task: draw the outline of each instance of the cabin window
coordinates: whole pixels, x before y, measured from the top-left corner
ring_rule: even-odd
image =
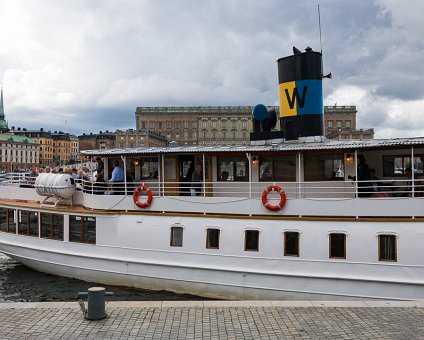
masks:
[[[423,163],[424,155],[418,155],[414,156],[414,163],[412,167],[411,162],[411,157],[406,155],[388,155],[383,157],[383,176],[405,176],[404,172],[406,168],[413,168],[415,174],[423,174]]]
[[[299,256],[299,232],[284,232],[284,255],[287,256]]]
[[[209,249],[219,249],[219,242],[220,234],[220,230],[216,228],[209,228],[207,229],[206,240],[206,248]]]
[[[257,230],[246,230],[245,233],[245,251],[259,251],[259,231]]]
[[[346,235],[343,233],[331,233],[329,236],[329,257],[331,258],[346,259]]]
[[[62,215],[51,214],[45,213],[41,213],[40,221],[41,233],[41,238],[47,238],[59,240],[63,240],[63,236],[64,216]]]
[[[310,155],[304,154],[304,177],[305,181],[319,181],[342,180],[344,177],[344,159],[343,154],[323,155]]]
[[[141,179],[157,179],[158,177],[158,172],[159,166],[157,157],[143,157],[141,160]]]
[[[183,243],[183,227],[171,227],[171,233],[170,242],[170,246],[175,247],[182,247]]]
[[[296,180],[296,155],[286,155],[284,156],[264,157],[260,157],[259,172],[259,181],[272,181],[287,182]]]
[[[218,157],[218,178],[223,178],[222,173],[227,171],[228,175],[226,178],[227,181],[248,181],[249,179],[248,162],[247,158],[243,157]]]
[[[38,212],[32,211],[18,211],[18,233],[22,235],[33,236],[38,237]]]
[[[16,228],[15,211],[14,209],[2,208],[0,208],[0,230],[4,232],[15,233],[16,233]]]
[[[378,239],[379,255],[379,261],[385,261],[396,262],[397,260],[397,253],[396,236],[394,235],[379,235]]]
[[[96,217],[73,216],[69,216],[69,241],[71,242],[90,243],[95,244],[96,240]]]

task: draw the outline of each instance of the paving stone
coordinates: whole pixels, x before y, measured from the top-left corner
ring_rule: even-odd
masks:
[[[419,304],[382,302],[369,304],[359,302],[349,305],[342,303],[293,303],[285,304],[257,302],[249,305],[245,302],[241,303],[202,304],[178,303],[165,303],[152,305],[131,303],[121,304],[111,304],[107,306],[108,318],[97,321],[89,321],[84,318],[76,303],[72,306],[60,303],[48,304],[0,304],[0,339],[182,339],[328,339],[332,338],[343,339],[424,339],[424,307]]]

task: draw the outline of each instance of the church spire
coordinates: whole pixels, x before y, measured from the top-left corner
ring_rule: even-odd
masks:
[[[1,85],[0,102],[0,132],[5,132],[9,131],[7,121],[6,123],[4,111],[3,91],[3,87]]]

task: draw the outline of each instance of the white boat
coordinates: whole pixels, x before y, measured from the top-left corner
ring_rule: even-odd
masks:
[[[35,182],[35,187],[22,184],[22,178],[13,174],[6,175],[0,187],[0,251],[36,270],[96,282],[194,294],[207,297],[230,299],[302,299],[327,300],[378,299],[411,300],[424,298],[424,204],[422,184],[418,177],[423,176],[424,138],[351,141],[329,141],[322,137],[312,137],[319,130],[320,118],[314,117],[306,137],[297,138],[296,133],[287,131],[291,126],[305,123],[293,121],[293,111],[282,124],[285,139],[271,131],[261,131],[268,142],[253,134],[254,146],[207,146],[98,150],[84,152],[87,156],[104,158],[105,173],[110,175],[115,161],[119,161],[125,172],[124,181],[107,188],[104,184],[78,180],[76,191],[65,177],[43,176]],[[357,162],[363,156],[380,180],[357,181],[362,171]],[[305,89],[301,95],[294,93],[289,104],[308,101]],[[199,166],[198,182],[192,182],[191,170]],[[280,93],[290,94],[281,82]],[[410,178],[403,174],[413,168]],[[316,62],[316,69],[321,73],[320,64]],[[296,58],[305,54],[296,52]]]
[[[415,176],[422,171],[422,158],[424,154],[424,138],[388,140],[295,142],[273,145],[238,147],[182,147],[92,151],[91,155],[104,157],[107,168],[113,161],[122,157],[128,171],[138,181],[115,184],[115,195],[97,194],[99,189],[95,183],[83,182],[83,190],[76,190],[72,196],[73,206],[64,201],[56,206],[37,193],[37,189],[9,183],[7,175],[0,188],[0,250],[7,255],[39,271],[96,282],[188,293],[209,297],[240,299],[421,299],[424,293],[424,266],[422,252],[424,240],[424,203],[420,180],[416,178],[411,181],[396,173],[400,163],[407,164],[414,158]],[[369,182],[367,191],[374,192],[374,184],[380,184],[376,197],[358,197],[358,183],[347,178],[356,175],[355,159],[360,152],[383,180]],[[188,196],[190,184],[182,180],[192,162],[202,164],[204,174],[199,196]],[[145,190],[134,196],[134,188],[143,185],[152,192],[152,202],[143,209],[135,203],[149,203]],[[287,200],[282,203],[282,193],[262,193],[269,185],[284,189]],[[218,175],[223,171],[229,171],[228,181],[220,181]],[[260,172],[268,166],[272,167],[271,179]],[[268,210],[263,203],[263,197],[275,210]]]

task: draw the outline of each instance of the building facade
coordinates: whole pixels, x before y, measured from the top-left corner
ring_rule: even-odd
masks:
[[[27,170],[31,168],[31,166],[39,164],[39,144],[34,140],[28,137],[16,135],[12,133],[0,133],[0,168],[6,171]]]
[[[52,135],[50,131],[46,131],[42,128],[39,130],[30,130],[18,128],[12,130],[15,135],[24,136],[31,138],[37,143],[39,144],[39,162],[40,166],[44,167],[48,165],[50,166],[53,165],[53,156],[54,152],[53,147],[53,139]]]
[[[116,141],[115,148],[124,148],[147,147],[161,147],[167,145],[167,138],[159,132],[143,129],[136,130],[132,129],[126,130],[115,130],[116,137]]]
[[[247,144],[249,141],[249,133],[252,127],[251,118],[252,106],[206,106],[204,107],[137,107],[135,114],[136,118],[136,129],[146,129],[158,132],[166,136],[168,142],[176,142],[180,145],[230,144],[239,145]]]
[[[210,107],[137,107],[135,114],[137,129],[149,129],[160,133],[166,136],[168,142],[176,142],[180,145],[244,145],[250,143],[250,133],[252,129],[252,106],[220,106]],[[324,135],[329,138],[352,139],[371,139],[375,136],[373,129],[356,129],[356,106],[324,106]],[[279,106],[268,106],[275,109],[278,115]],[[277,121],[277,130],[279,125]]]
[[[53,141],[53,166],[59,166],[71,163],[71,142],[70,135],[66,133],[59,131],[60,132],[55,131],[52,135]]]
[[[324,135],[330,139],[374,139],[374,131],[372,128],[364,129],[357,129],[356,124],[356,115],[357,111],[356,106],[338,106],[336,105],[332,106],[324,106]]]

